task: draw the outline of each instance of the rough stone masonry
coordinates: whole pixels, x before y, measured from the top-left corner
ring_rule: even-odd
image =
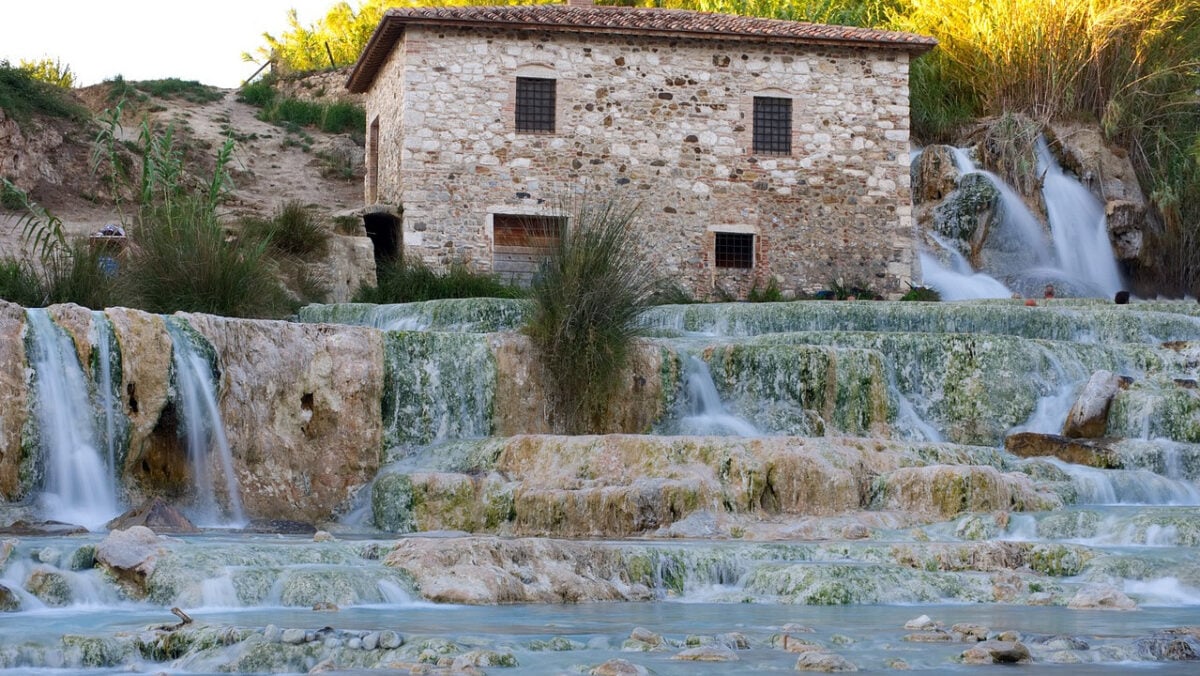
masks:
[[[909,179],[909,58],[932,47],[933,40],[912,35],[836,27],[854,40],[803,39],[741,34],[741,23],[765,24],[767,32],[811,25],[728,17],[735,31],[645,30],[654,12],[665,13],[672,26],[708,25],[717,15],[661,10],[540,6],[520,8],[543,25],[516,25],[504,8],[450,8],[389,11],[350,78],[350,90],[365,92],[369,125],[366,200],[403,209],[403,250],[438,268],[459,260],[479,271],[505,272],[494,244],[498,225],[514,214],[559,215],[564,196],[617,194],[640,203],[638,235],[658,268],[698,298],[744,297],[751,288],[765,289],[772,283],[786,294],[817,291],[834,283],[864,285],[883,295],[897,298],[914,278],[915,242]],[[517,78],[554,80],[553,131],[517,131]],[[790,152],[754,151],[755,97],[790,100]],[[717,261],[717,241],[751,245],[750,256]]]

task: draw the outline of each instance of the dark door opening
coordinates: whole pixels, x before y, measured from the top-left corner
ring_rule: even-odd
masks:
[[[402,253],[402,242],[400,230],[400,219],[389,213],[369,213],[363,215],[365,229],[373,244],[375,262],[392,261],[398,259]]]

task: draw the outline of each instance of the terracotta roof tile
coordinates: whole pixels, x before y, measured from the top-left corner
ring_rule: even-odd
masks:
[[[388,10],[357,63],[346,86],[352,91],[363,92],[368,89],[378,70],[407,25],[458,27],[504,27],[516,29],[635,35],[655,35],[715,39],[854,46],[897,49],[918,53],[926,51],[937,44],[935,38],[909,33],[692,11],[643,8],[547,5],[527,6],[481,6],[400,8]]]

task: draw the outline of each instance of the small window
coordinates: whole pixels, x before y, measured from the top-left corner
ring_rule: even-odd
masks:
[[[717,268],[752,268],[754,260],[753,249],[754,234],[715,232],[715,262]]]
[[[765,97],[755,97],[753,113],[753,149],[755,153],[778,154],[790,154],[792,149],[791,137],[792,103],[791,98]]]
[[[516,131],[521,132],[555,132],[556,80],[547,78],[516,77],[516,102],[515,111]]]

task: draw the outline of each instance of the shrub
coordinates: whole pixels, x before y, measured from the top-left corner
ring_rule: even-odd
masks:
[[[200,104],[220,100],[224,95],[222,91],[215,87],[203,84],[194,80],[184,80],[177,78],[164,78],[166,79],[147,80],[135,82],[133,86],[138,90],[155,97],[162,98],[179,98],[191,102]]]
[[[584,196],[562,211],[571,215],[555,249],[534,278],[531,290],[533,305],[525,329],[535,346],[550,383],[555,426],[568,433],[598,432],[628,363],[633,340],[640,333],[636,320],[659,286],[648,263],[642,259],[632,229],[639,206],[615,197]]]
[[[6,179],[0,182],[0,207],[10,210],[18,210],[24,208],[27,200],[27,195],[21,190]]]
[[[86,109],[74,101],[69,92],[59,87],[37,80],[33,75],[19,67],[12,67],[8,61],[0,61],[0,108],[11,118],[21,125],[28,123],[35,114],[78,120],[86,119],[87,115]]]
[[[74,86],[75,76],[68,65],[63,63],[58,59],[52,59],[47,57],[34,61],[19,60],[20,68],[28,73],[36,80],[68,90]]]
[[[446,298],[473,298],[477,297],[514,298],[524,295],[522,290],[509,285],[490,275],[475,273],[462,263],[453,264],[444,272],[434,271],[418,258],[400,258],[390,261],[379,262],[376,273],[377,283],[375,287],[362,287],[355,294],[354,301],[380,304],[414,302]]]
[[[940,295],[935,289],[922,286],[916,286],[914,287],[910,285],[910,290],[903,295],[900,299],[902,301],[918,301],[935,302],[941,300]]]
[[[251,218],[242,219],[242,235],[251,240],[266,242],[270,250],[278,254],[306,258],[326,254],[331,233],[314,219],[311,212],[300,203],[292,201],[284,204],[276,212],[271,219]]]
[[[125,288],[138,307],[151,312],[164,313],[187,311],[242,317],[268,317],[284,315],[288,306],[285,296],[266,259],[266,242],[252,242],[227,239],[211,205],[202,196],[187,195],[163,204],[154,204],[143,207],[131,232],[132,248],[122,274]]]
[[[760,290],[756,284],[751,288],[747,295],[747,302],[779,302],[784,300],[782,293],[774,279],[769,281],[767,288]]]
[[[41,281],[29,262],[12,258],[0,259],[0,299],[15,303],[27,307],[38,307],[46,304],[46,295]]]
[[[239,89],[238,100],[247,104],[259,107],[266,107],[273,103],[275,98],[276,92],[272,85],[268,82],[261,80],[255,82],[245,84]]]

